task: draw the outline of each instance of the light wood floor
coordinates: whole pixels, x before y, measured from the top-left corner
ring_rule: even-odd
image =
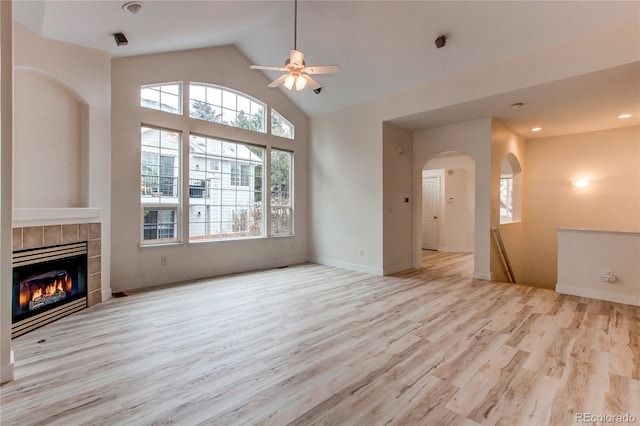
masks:
[[[577,413],[633,415],[640,424],[640,308],[556,294],[552,291],[472,280],[470,254],[425,253],[425,268],[385,278],[313,264],[224,277],[112,299],[13,340],[16,380],[1,387],[1,425],[79,425],[148,424],[396,425],[565,425],[575,423]]]

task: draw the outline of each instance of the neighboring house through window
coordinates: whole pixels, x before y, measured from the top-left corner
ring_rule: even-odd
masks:
[[[159,241],[176,241],[178,237],[178,210],[180,206],[180,174],[179,170],[181,134],[174,131],[143,126],[141,130],[141,202],[143,209],[143,231],[142,240],[146,242]]]
[[[203,181],[206,188],[204,197],[189,197],[190,224],[189,229],[190,240],[208,240],[226,238],[238,238],[264,236],[264,218],[262,202],[263,197],[261,176],[264,154],[264,148],[207,137],[190,135],[189,176],[190,181]],[[200,164],[215,164],[214,169],[205,170]]]
[[[234,141],[225,140],[208,135],[190,134],[188,138],[188,158],[183,161],[183,132],[147,125],[141,125],[141,176],[142,244],[156,244],[181,241],[182,220],[187,221],[189,231],[188,242],[293,235],[293,152],[272,148],[268,159],[266,147]],[[231,89],[204,83],[190,83],[189,87],[190,109],[188,117],[224,124],[261,133],[268,132],[265,120],[267,105],[249,96]],[[182,82],[141,86],[141,106],[175,114],[181,114]],[[294,126],[277,112],[271,110],[271,134],[293,140]],[[271,192],[265,193],[264,170],[270,163]],[[157,126],[163,125],[162,115],[158,115]],[[184,133],[191,127],[185,119]],[[183,195],[181,176],[186,179]],[[183,164],[189,169],[183,174]]]

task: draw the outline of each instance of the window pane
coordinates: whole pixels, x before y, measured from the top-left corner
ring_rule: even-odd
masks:
[[[271,134],[277,136],[284,137],[290,139],[294,139],[294,126],[288,121],[273,109],[271,111]]]
[[[206,102],[212,105],[218,106],[221,107],[222,105],[222,100],[221,96],[222,92],[220,89],[213,87],[207,87],[206,92],[207,97],[206,98]]]
[[[180,99],[177,95],[169,94],[163,94],[162,100],[163,98],[162,110],[164,111],[173,112],[179,110],[180,106]]]
[[[500,213],[501,217],[506,218],[511,218],[513,215],[513,177],[507,178],[500,178]]]
[[[242,111],[247,114],[251,115],[251,104],[249,99],[245,97],[239,96],[237,98],[237,111]]]
[[[247,95],[242,95],[235,91],[210,85],[198,84],[192,84],[190,87],[190,117],[264,133],[265,131],[265,105]]]
[[[175,240],[177,236],[177,207],[180,203],[180,134],[177,132],[146,127],[141,127],[141,201],[143,208],[143,233],[142,237],[143,241],[156,240]]]
[[[222,94],[222,104],[223,108],[232,110],[236,111],[237,110],[236,105],[236,97],[237,97],[235,93],[228,91],[224,91]]]
[[[181,84],[171,83],[173,84],[149,85],[141,87],[141,106],[148,108],[176,114],[182,114]]]
[[[155,88],[143,87],[141,90],[141,98],[142,102],[141,105],[146,107],[151,108],[159,109],[160,99],[160,92]]]
[[[162,88],[163,92],[165,92],[169,94],[176,95],[176,96],[180,94],[180,85],[176,84],[170,84],[168,85],[163,85]]]
[[[293,211],[292,196],[291,192],[292,188],[292,162],[293,158],[292,153],[284,151],[272,149],[271,154],[271,235],[292,235],[293,231]]]
[[[195,85],[191,84],[189,90],[189,95],[191,100],[198,100],[204,102],[206,101],[206,88],[203,86],[199,85]]]
[[[143,240],[164,240],[169,239],[174,240],[176,237],[176,232],[177,226],[176,217],[177,217],[175,208],[144,208],[143,213]]]
[[[255,179],[257,169],[261,168],[265,149],[242,144],[191,135],[189,144],[196,147],[190,149],[189,168],[189,216],[191,220],[189,227],[190,241],[204,240],[254,237],[264,235],[262,207],[262,182]],[[204,164],[208,165],[205,171]]]

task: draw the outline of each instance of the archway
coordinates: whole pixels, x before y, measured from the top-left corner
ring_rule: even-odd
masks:
[[[424,249],[444,252],[463,253],[474,253],[475,225],[475,160],[470,156],[462,152],[454,151],[446,151],[438,154],[426,160],[422,168],[416,188],[421,189],[416,192],[416,244],[414,258],[418,267],[422,266],[422,254]],[[435,246],[425,243],[424,238],[434,238],[434,231],[437,235]],[[434,200],[433,184],[437,184],[437,200]],[[435,204],[437,210],[431,210]]]

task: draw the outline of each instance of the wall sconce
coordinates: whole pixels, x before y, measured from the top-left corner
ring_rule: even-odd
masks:
[[[571,184],[574,188],[578,189],[582,189],[585,188],[590,185],[591,182],[588,180],[584,179],[580,179],[578,180],[572,181]]]

